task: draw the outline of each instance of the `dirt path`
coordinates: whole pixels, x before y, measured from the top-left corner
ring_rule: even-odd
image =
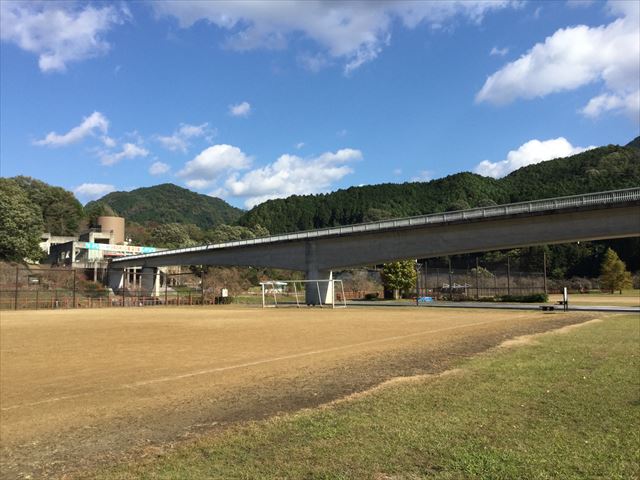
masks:
[[[103,463],[152,452],[155,446],[167,445],[237,421],[263,418],[282,412],[318,405],[372,387],[392,377],[441,372],[462,358],[490,348],[511,337],[543,331],[595,318],[591,313],[552,314],[521,312],[371,308],[339,310],[158,308],[41,312],[3,312],[0,327],[0,439],[2,444],[0,466],[3,478],[58,477]]]

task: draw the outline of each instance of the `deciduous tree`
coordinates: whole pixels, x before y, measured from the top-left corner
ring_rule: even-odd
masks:
[[[610,290],[612,294],[616,290],[619,290],[622,294],[622,289],[630,287],[632,284],[631,274],[626,269],[625,263],[620,259],[615,251],[610,248],[605,253],[604,260],[601,267],[601,278],[600,276],[601,288],[604,290]]]

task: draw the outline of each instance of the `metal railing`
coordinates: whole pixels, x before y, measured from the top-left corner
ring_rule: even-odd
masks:
[[[525,213],[535,213],[592,206],[607,206],[631,202],[640,201],[640,187],[626,189],[561,197],[493,206],[424,215],[314,230],[304,231],[230,242],[169,250],[114,259],[112,263],[127,262],[133,260],[193,252],[200,252],[219,249],[316,238],[322,238],[368,232],[381,231],[425,225],[432,225],[460,221],[500,217]]]

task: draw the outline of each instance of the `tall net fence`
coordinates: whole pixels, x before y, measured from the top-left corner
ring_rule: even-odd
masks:
[[[510,296],[524,296],[544,293],[548,293],[553,285],[546,277],[545,272],[536,272],[514,271],[507,265],[477,265],[464,267],[444,266],[440,265],[434,266],[425,261],[417,264],[417,280],[416,295],[421,296],[430,296],[442,299],[480,299],[489,297]]]
[[[116,287],[109,288],[110,279],[106,270],[60,268],[37,265],[31,266],[0,264],[0,310],[90,308],[161,305],[173,306],[229,303],[228,299],[222,295],[222,288],[214,281],[207,287],[207,275],[188,272],[161,272],[149,274],[138,271],[126,272]]]

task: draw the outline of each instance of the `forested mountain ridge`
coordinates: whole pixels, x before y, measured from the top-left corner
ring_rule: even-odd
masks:
[[[134,222],[144,224],[150,222],[161,224],[175,223],[192,224],[205,229],[224,224],[235,224],[244,211],[230,205],[221,199],[197,193],[170,183],[150,187],[140,188],[127,192],[112,192],[97,200],[89,203],[85,206],[85,211],[90,211],[97,208],[100,204],[108,207],[117,215],[125,217],[128,222]]]
[[[573,156],[551,160],[521,168],[500,179],[495,179],[466,172],[431,181],[399,184],[383,184],[349,188],[326,194],[297,196],[267,201],[255,207],[238,220],[241,225],[250,226],[258,224],[266,228],[273,234],[371,221],[387,218],[409,216],[498,204],[640,186],[640,151],[633,146],[640,141],[636,139],[624,147],[611,145],[590,150]]]

